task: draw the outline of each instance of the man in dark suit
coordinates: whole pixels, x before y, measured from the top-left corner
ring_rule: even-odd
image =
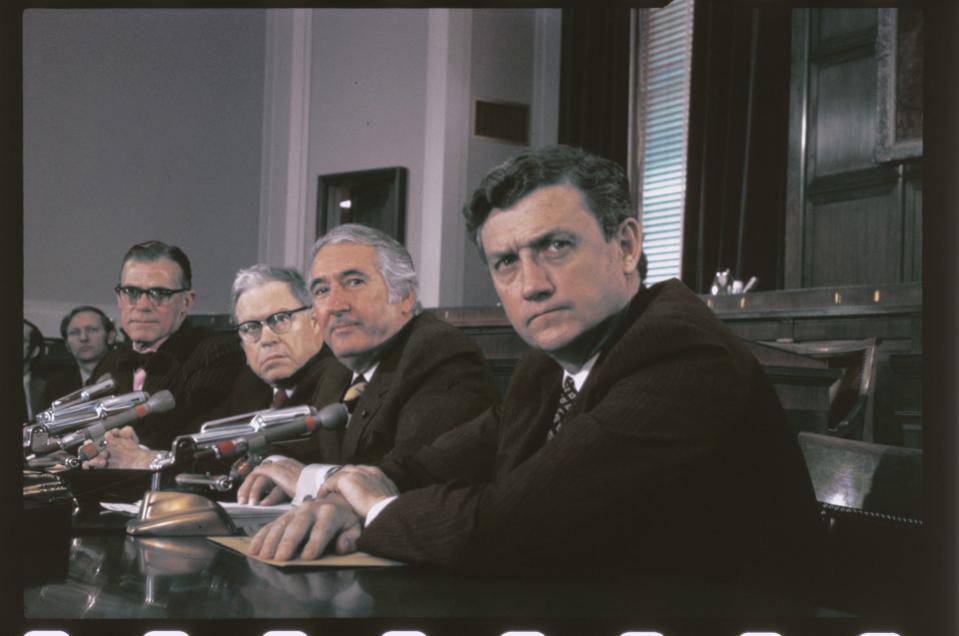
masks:
[[[342,463],[375,463],[418,446],[475,417],[498,400],[498,392],[483,355],[474,342],[446,322],[422,312],[417,297],[417,277],[408,251],[385,233],[360,225],[339,225],[317,241],[309,274],[314,303],[314,312],[326,343],[347,372],[326,374],[313,401],[318,407],[343,400],[352,411],[345,430],[318,432],[315,445],[297,455],[305,462],[316,462],[306,467],[292,458],[261,465],[251,473],[238,490],[239,502],[270,503],[292,496],[296,501],[315,492],[329,470]]]
[[[93,306],[86,305],[75,307],[62,318],[60,325],[60,332],[67,349],[76,361],[76,365],[53,376],[47,383],[44,393],[44,408],[48,407],[51,402],[82,387],[89,381],[96,366],[110,351],[116,340],[116,329],[112,321],[102,310]]]
[[[233,319],[238,329],[247,364],[237,377],[229,397],[210,417],[222,417],[264,409],[310,404],[333,354],[324,346],[319,326],[312,314],[313,299],[302,276],[294,269],[259,264],[238,271],[232,286]]]
[[[190,261],[181,249],[158,241],[149,241],[130,247],[124,258],[116,291],[121,325],[128,341],[110,353],[98,364],[92,375],[93,379],[110,372],[117,384],[117,394],[141,389],[151,394],[166,389],[172,392],[177,405],[172,411],[148,415],[133,425],[134,438],[108,431],[106,450],[87,463],[86,467],[141,468],[146,455],[135,451],[145,448],[169,449],[175,436],[194,431],[212,409],[226,398],[237,374],[243,366],[243,354],[236,334],[216,334],[208,329],[191,326],[185,319],[197,295],[192,286]]]
[[[237,271],[232,287],[233,320],[237,327],[247,364],[237,375],[230,392],[224,401],[205,416],[206,421],[259,410],[310,404],[326,370],[331,367],[341,376],[347,373],[324,346],[319,327],[311,312],[313,300],[301,275],[293,269],[259,264]],[[111,435],[110,449],[114,455],[122,453],[124,466],[148,466],[168,451],[150,450],[135,443],[133,429],[125,427]]]
[[[788,429],[776,395],[757,361],[696,296],[675,279],[646,288],[640,282],[641,231],[623,170],[612,162],[562,145],[521,154],[488,173],[466,207],[467,225],[487,263],[497,292],[512,326],[534,348],[518,364],[502,405],[422,447],[385,460],[379,467],[346,467],[328,478],[315,499],[278,519],[255,535],[250,550],[260,556],[289,559],[309,532],[301,557],[312,558],[330,543],[340,552],[358,548],[381,556],[469,571],[635,567],[737,577],[757,574],[785,580],[798,573],[815,548],[819,525],[812,487],[794,434]]]

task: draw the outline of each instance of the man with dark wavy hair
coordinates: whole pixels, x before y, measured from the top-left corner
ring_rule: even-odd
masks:
[[[327,479],[315,500],[264,527],[250,544],[253,554],[281,559],[292,558],[305,537],[300,556],[310,559],[331,544],[341,553],[355,548],[399,560],[467,571],[608,568],[680,571],[735,579],[799,581],[815,553],[819,529],[816,501],[795,434],[788,427],[775,392],[757,361],[696,295],[675,279],[645,288],[640,278],[641,229],[623,170],[617,164],[575,148],[560,146],[524,152],[492,170],[481,182],[465,208],[468,230],[485,260],[508,319],[532,350],[520,360],[501,406],[419,448],[372,466],[345,467]]]

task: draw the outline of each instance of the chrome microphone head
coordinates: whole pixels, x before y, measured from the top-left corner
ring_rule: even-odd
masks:
[[[146,402],[150,397],[148,393],[143,391],[136,391],[120,395],[105,397],[100,399],[76,404],[46,413],[42,420],[38,417],[37,423],[45,426],[51,434],[59,434],[80,428],[96,421],[130,409]]]
[[[308,405],[303,405],[284,408],[262,411],[257,414],[250,422],[251,426],[256,430],[262,430],[292,421],[299,418],[316,414],[316,409]]]
[[[101,376],[94,384],[87,386],[81,388],[53,401],[49,410],[55,410],[76,404],[87,402],[95,398],[108,395],[114,391],[116,387],[116,382],[110,374],[106,373]]]

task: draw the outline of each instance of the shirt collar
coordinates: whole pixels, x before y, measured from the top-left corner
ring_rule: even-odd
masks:
[[[354,371],[351,381],[351,383],[356,381],[357,378],[362,375],[366,382],[370,382],[378,366],[379,362],[376,362],[368,369],[362,373],[355,373]]]
[[[563,382],[565,383],[567,377],[572,378],[575,387],[578,393],[580,391],[588,376],[591,370],[595,364],[600,354],[598,351],[594,356],[589,359],[580,369],[577,373],[571,374],[564,370]]]
[[[137,349],[135,343],[131,343],[132,349],[138,353],[148,353],[155,352],[170,338],[170,334],[153,343],[148,347],[141,349]]]

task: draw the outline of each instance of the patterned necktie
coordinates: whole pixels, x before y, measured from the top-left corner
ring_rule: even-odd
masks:
[[[347,409],[349,414],[352,415],[356,406],[366,387],[367,381],[363,375],[358,375],[346,391],[343,398],[343,402]]]
[[[547,434],[547,440],[550,440],[558,431],[567,413],[578,394],[577,390],[571,376],[566,376],[563,383],[558,405],[557,409],[554,415],[553,421]]]
[[[288,399],[287,393],[285,389],[280,388],[275,390],[273,397],[271,408],[276,409],[281,408]]]

